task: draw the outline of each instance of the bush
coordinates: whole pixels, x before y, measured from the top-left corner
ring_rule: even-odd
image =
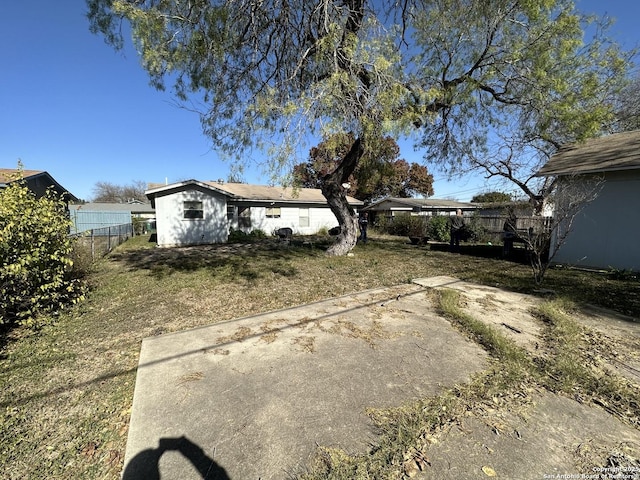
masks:
[[[250,232],[249,236],[254,239],[263,239],[267,238],[267,235],[263,230],[259,229],[255,229]]]
[[[254,229],[248,234],[242,231],[231,228],[229,234],[227,242],[230,243],[249,243],[256,240],[268,238],[266,234],[263,230],[259,229]]]
[[[465,217],[465,224],[462,231],[462,240],[467,241],[476,242],[480,242],[484,243],[490,239],[489,233],[487,229],[479,223],[477,219],[472,217],[471,219]]]
[[[38,200],[23,182],[14,182],[0,192],[0,325],[24,324],[36,327],[35,315],[45,312],[55,312],[82,298],[84,287],[80,279],[74,277],[72,273],[73,262],[71,258],[74,241],[68,234],[71,223],[66,212],[66,205],[50,192]]]
[[[427,223],[425,217],[408,215],[398,215],[386,223],[386,232],[391,235],[401,236],[410,237],[408,236],[419,237],[427,236]]]
[[[450,237],[449,216],[434,216],[430,217],[428,225],[428,235],[429,239],[440,242],[450,242]]]

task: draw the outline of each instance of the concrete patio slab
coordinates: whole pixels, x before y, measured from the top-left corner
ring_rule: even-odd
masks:
[[[449,322],[434,313],[431,289],[413,284],[372,290],[287,309],[215,324],[197,329],[145,339],[142,343],[123,475],[124,479],[280,479],[303,468],[318,445],[340,447],[349,452],[364,452],[376,438],[366,409],[397,406],[419,397],[436,394],[446,387],[464,382],[487,365],[486,353],[454,329]]]

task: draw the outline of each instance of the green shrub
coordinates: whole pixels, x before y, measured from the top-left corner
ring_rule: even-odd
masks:
[[[66,213],[66,205],[49,191],[44,197],[38,199],[26,186],[23,182],[14,182],[0,192],[0,325],[24,324],[36,327],[36,315],[45,312],[55,312],[82,298],[84,288],[82,281],[73,275],[73,262],[71,258],[74,240],[68,235],[71,224]]]
[[[430,217],[428,225],[428,236],[430,240],[441,242],[450,242],[450,235],[449,218],[446,216],[434,216]]]
[[[386,223],[386,232],[391,235],[410,237],[409,236],[421,237],[427,236],[427,223],[425,217],[408,215],[398,215]]]
[[[229,234],[227,242],[230,243],[249,243],[256,240],[267,238],[266,234],[263,230],[259,229],[254,229],[249,233],[245,233],[244,231],[231,228]]]
[[[143,218],[138,217],[134,217],[133,219],[132,217],[133,230],[135,235],[141,235],[146,232],[145,231],[147,224],[147,220]]]
[[[227,241],[229,243],[244,243],[249,241],[248,236],[248,234],[247,234],[241,230],[237,230],[233,228],[230,228],[230,230]]]
[[[472,218],[465,217],[465,224],[462,231],[462,240],[466,241],[477,242],[487,242],[490,238],[488,230],[478,222],[477,218],[471,217]]]

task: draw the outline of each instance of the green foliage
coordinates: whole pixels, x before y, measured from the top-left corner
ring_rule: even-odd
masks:
[[[472,203],[506,203],[512,201],[512,196],[506,193],[494,191],[495,192],[487,192],[475,195],[471,200]]]
[[[147,220],[143,218],[138,217],[134,217],[133,219],[132,217],[133,230],[135,235],[142,235],[144,232]]]
[[[275,175],[290,173],[305,138],[330,138],[333,133],[352,134],[353,155],[339,157],[337,185],[347,181],[356,168],[362,168],[361,184],[375,193],[379,144],[387,136],[395,138],[415,131],[428,159],[450,175],[476,170],[490,177],[508,179],[541,207],[540,193],[549,194],[549,180],[534,175],[559,146],[594,137],[614,121],[613,103],[633,65],[634,51],[624,52],[606,37],[606,24],[580,14],[572,0],[546,0],[515,2],[476,0],[443,0],[436,2],[346,2],[334,0],[284,3],[277,0],[221,2],[86,0],[91,31],[102,34],[114,47],[122,49],[124,32],[130,33],[153,85],[163,89],[166,83],[184,105],[201,104],[202,129],[216,147],[242,164],[253,156],[245,154],[259,148],[268,154],[266,169]],[[430,189],[431,179],[427,171],[416,172],[422,188]]]
[[[462,238],[464,241],[479,242],[486,242],[489,238],[489,233],[486,227],[482,226],[475,218],[471,217],[470,219],[466,217],[464,226],[462,230]]]
[[[388,234],[392,235],[410,237],[422,237],[427,236],[427,223],[425,217],[406,215],[397,215],[391,220],[383,223],[385,224],[380,226],[380,228],[385,230]]]
[[[250,233],[246,233],[241,230],[237,230],[232,228],[230,231],[227,242],[230,243],[250,243],[254,241],[267,238],[266,234],[263,230],[259,229],[253,229]]]
[[[259,229],[255,229],[251,231],[249,235],[251,238],[258,239],[263,239],[267,238],[267,235],[263,230]]]
[[[55,312],[81,299],[83,292],[83,283],[72,275],[72,261],[73,241],[68,235],[70,222],[66,214],[66,205],[50,192],[39,200],[22,182],[14,182],[0,192],[0,324],[9,325],[22,324],[37,326],[36,315],[45,312]]]
[[[449,218],[446,216],[434,216],[430,218],[428,227],[429,239],[440,242],[449,242],[450,238]]]

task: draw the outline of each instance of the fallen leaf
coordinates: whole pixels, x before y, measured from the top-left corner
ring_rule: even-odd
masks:
[[[494,469],[488,466],[484,466],[483,465],[482,470],[488,477],[496,477],[497,475]]]
[[[405,462],[403,466],[404,472],[407,477],[412,478],[416,476],[420,471],[419,467],[414,460],[410,460]]]
[[[89,442],[81,451],[82,455],[88,458],[92,458],[95,454],[98,447],[97,443],[93,442]]]

